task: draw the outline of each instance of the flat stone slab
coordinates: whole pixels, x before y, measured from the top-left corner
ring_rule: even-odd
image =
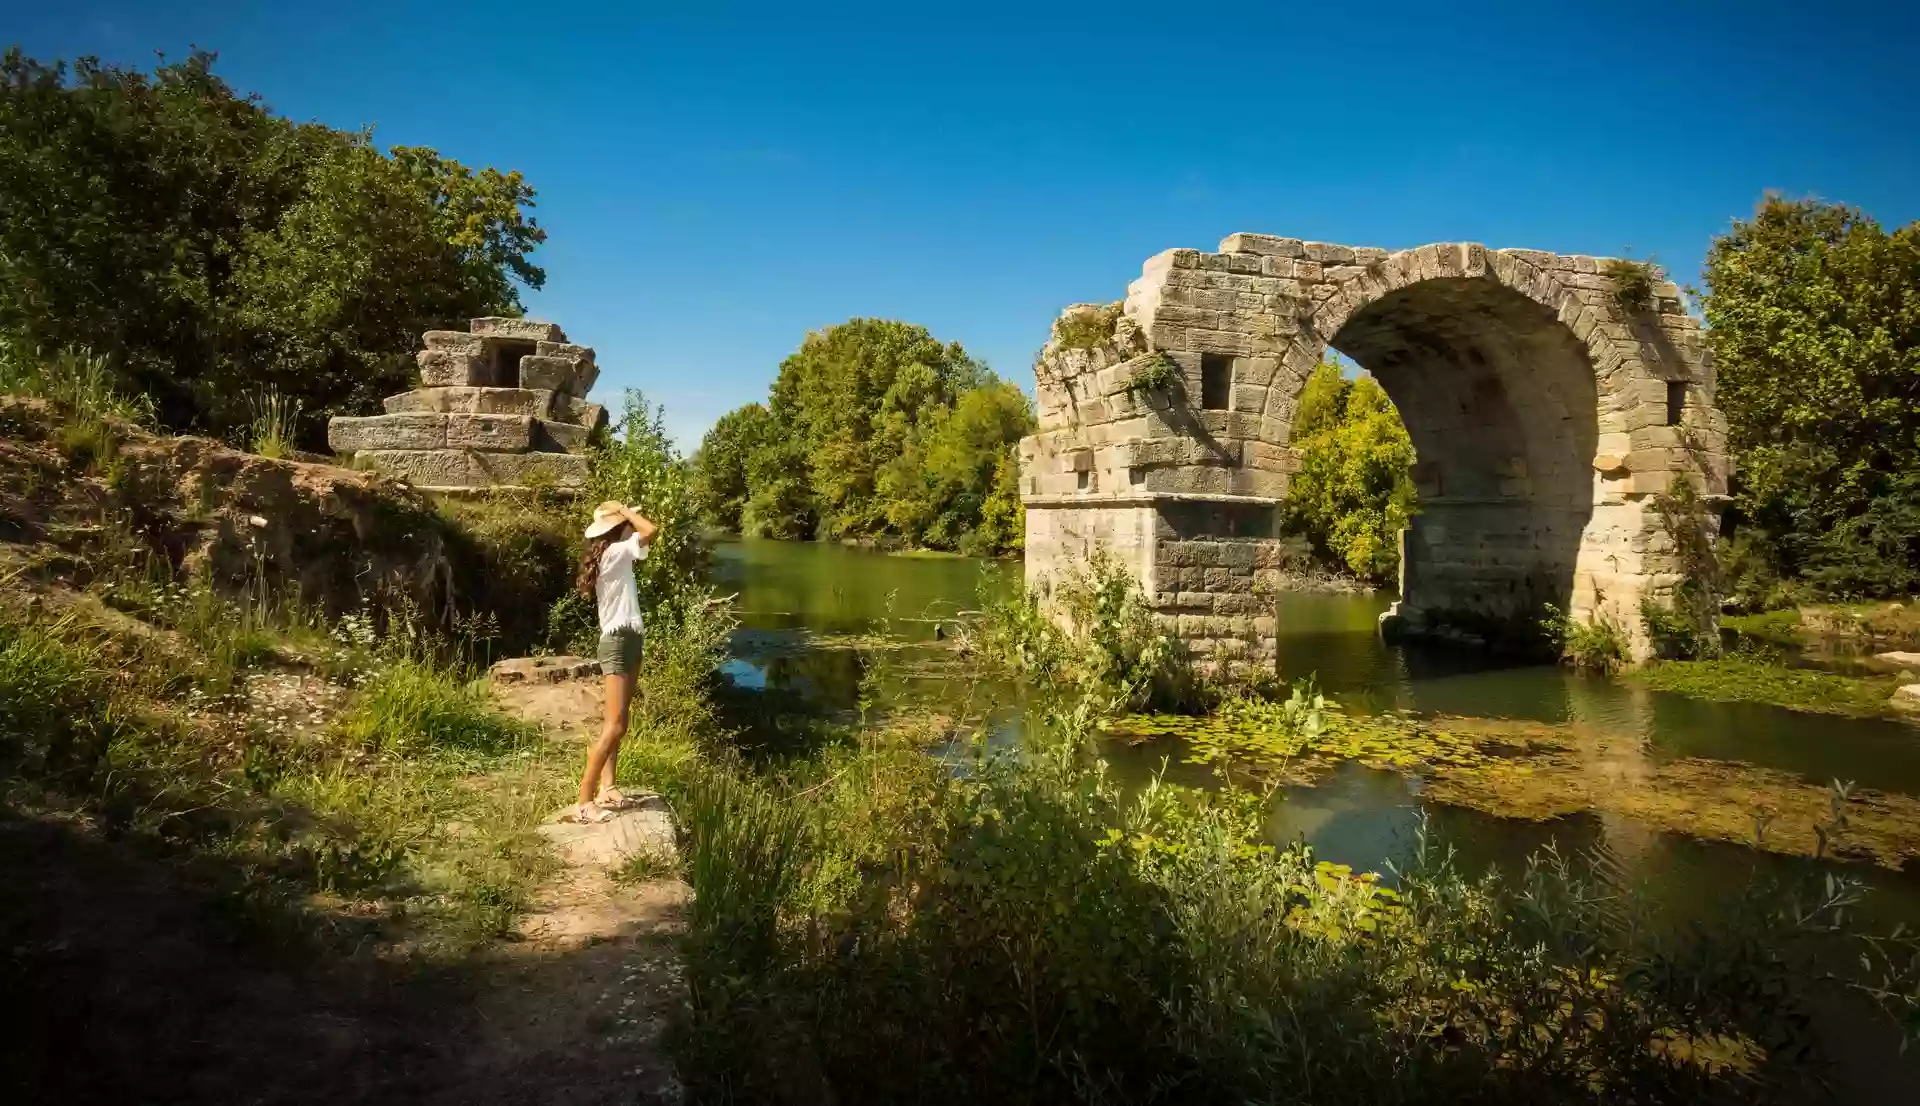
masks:
[[[478,477],[475,484],[548,485],[559,487],[580,487],[586,484],[590,475],[590,461],[585,455],[548,452],[470,454]]]
[[[607,867],[623,863],[637,855],[650,854],[675,862],[678,857],[672,814],[664,799],[657,795],[637,797],[637,805],[616,813],[605,822],[590,825],[553,821],[539,827],[538,831],[555,849],[570,867]]]
[[[334,417],[328,423],[328,442],[331,448],[345,453],[372,450],[434,450],[447,446],[447,416],[435,414],[388,414],[368,417]]]
[[[1897,688],[1890,700],[1890,705],[1896,709],[1905,711],[1920,712],[1920,684],[1912,684]]]
[[[490,677],[497,683],[519,683],[523,682],[554,683],[578,679],[597,678],[600,674],[597,660],[576,656],[557,656],[512,658],[495,663],[489,670]]]
[[[445,448],[485,451],[516,452],[528,450],[534,447],[534,419],[523,415],[471,415],[458,414],[441,416],[446,423]]]
[[[558,325],[549,322],[520,318],[484,317],[470,320],[470,333],[477,336],[527,341],[564,343],[567,339]]]
[[[388,397],[382,403],[388,414],[417,413],[477,415],[506,415],[545,418],[554,417],[556,392],[548,390],[496,387],[462,386],[420,388]]]
[[[485,488],[500,485],[524,486],[545,485],[562,488],[584,487],[589,477],[589,462],[586,456],[554,453],[485,453],[461,450],[435,450],[368,450],[357,453],[356,460],[388,476],[424,488]]]
[[[1891,651],[1874,655],[1875,661],[1893,668],[1906,669],[1920,671],[1920,652],[1904,651]]]

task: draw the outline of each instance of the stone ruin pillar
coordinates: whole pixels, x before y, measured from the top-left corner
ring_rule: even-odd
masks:
[[[568,343],[558,325],[533,320],[491,317],[471,320],[469,331],[428,331],[423,337],[425,348],[417,354],[422,386],[384,400],[385,415],[333,418],[328,425],[330,447],[353,455],[354,462],[427,489],[462,490],[520,486],[582,487],[589,477],[586,447],[593,432],[608,425],[606,408],[585,400],[599,373],[592,348]]]
[[[1231,381],[1217,380],[1213,358],[1156,350],[1131,309],[1082,304],[1065,309],[1036,365],[1039,428],[1020,444],[1027,524],[1025,563],[1028,584],[1045,598],[1056,573],[1076,567],[1098,547],[1117,560],[1141,583],[1156,613],[1196,655],[1210,663],[1272,668],[1277,660],[1275,603],[1281,580],[1280,505],[1298,458],[1264,431],[1262,414],[1235,407]]]

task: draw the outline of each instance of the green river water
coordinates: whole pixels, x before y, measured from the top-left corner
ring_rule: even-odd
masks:
[[[1890,721],[1802,713],[1762,705],[1709,702],[1577,674],[1555,666],[1499,667],[1469,649],[1384,645],[1374,631],[1387,597],[1290,593],[1279,598],[1280,668],[1289,679],[1314,673],[1326,694],[1350,705],[1577,726],[1584,732],[1633,737],[1647,759],[1694,757],[1743,762],[1824,784],[1837,778],[1882,791],[1920,795],[1920,728]],[[1819,870],[1821,862],[1648,829],[1618,816],[1590,813],[1537,821],[1508,819],[1423,800],[1419,779],[1348,763],[1313,786],[1282,789],[1271,806],[1270,835],[1277,844],[1305,839],[1320,856],[1361,869],[1384,870],[1409,858],[1420,824],[1475,871],[1492,864],[1512,871],[1549,843],[1567,855],[1605,853],[1663,917],[1682,923],[1755,878]],[[880,631],[932,643],[935,621],[978,606],[983,589],[1002,592],[1018,586],[1020,566],[953,557],[903,556],[826,544],[745,540],[718,546],[716,574],[723,591],[737,593],[742,623],[727,672],[738,684],[791,691],[832,710],[855,710],[870,660],[848,640]],[[1001,740],[1018,735],[1019,699],[1013,688],[967,685],[934,674],[915,679],[908,649],[905,675],[888,686],[882,695],[983,708]],[[1920,923],[1920,872],[1850,862],[1842,867],[1869,885],[1857,916],[1871,929]],[[1106,757],[1121,779],[1138,782],[1163,769],[1172,778],[1201,782],[1200,771],[1181,764],[1179,749],[1154,743],[1110,748]],[[1842,1054],[1871,1037],[1873,1053],[1844,1059],[1903,1081],[1920,1076],[1912,1061],[1888,1066],[1881,1032],[1864,1032],[1840,1044]]]

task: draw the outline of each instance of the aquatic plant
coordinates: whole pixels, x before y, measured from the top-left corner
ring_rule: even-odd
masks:
[[[1626,663],[1628,652],[1624,634],[1603,610],[1596,611],[1591,619],[1582,620],[1562,612],[1554,605],[1547,603],[1541,625],[1542,629],[1557,646],[1561,660],[1575,668],[1603,673],[1612,673]]]

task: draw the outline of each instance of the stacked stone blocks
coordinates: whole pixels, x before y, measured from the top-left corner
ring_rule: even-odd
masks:
[[[607,411],[585,398],[599,375],[593,349],[567,342],[558,325],[524,319],[486,318],[472,320],[469,331],[428,331],[423,337],[424,348],[416,355],[422,386],[384,400],[385,415],[335,418],[329,424],[329,444],[337,451],[353,453],[357,461],[422,487],[461,489],[542,484],[565,488],[584,485],[589,471],[585,450],[592,433],[607,424]]]
[[[1383,382],[1415,440],[1422,512],[1404,538],[1401,623],[1411,628],[1461,618],[1532,621],[1546,600],[1565,605],[1579,618],[1605,614],[1628,627],[1643,652],[1639,598],[1664,593],[1678,580],[1679,563],[1649,504],[1676,479],[1692,480],[1712,499],[1726,490],[1725,422],[1712,404],[1712,365],[1673,284],[1657,284],[1651,310],[1630,312],[1618,305],[1602,259],[1449,242],[1398,252],[1237,233],[1212,253],[1176,248],[1150,258],[1118,306],[1069,306],[1036,367],[1040,429],[1022,443],[1023,493],[1029,510],[1028,577],[1040,588],[1091,535],[1114,527],[1077,521],[1132,511],[1154,517],[1176,503],[1236,504],[1243,515],[1233,565],[1182,562],[1225,554],[1186,548],[1202,536],[1129,544],[1123,557],[1178,632],[1204,652],[1263,654],[1262,627],[1231,622],[1277,554],[1277,515],[1299,460],[1290,443],[1295,406],[1306,379],[1331,347],[1347,352]],[[1060,338],[1111,316],[1112,337],[1070,349]],[[1156,390],[1135,387],[1143,368],[1170,366],[1179,386]],[[1251,647],[1224,645],[1242,629],[1254,634]]]

